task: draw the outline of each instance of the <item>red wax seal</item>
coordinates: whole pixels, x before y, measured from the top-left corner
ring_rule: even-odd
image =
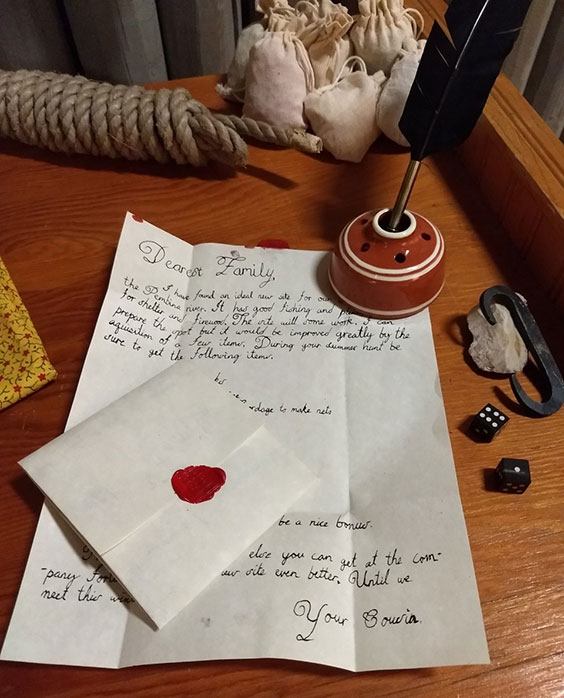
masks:
[[[196,466],[190,466],[176,471],[171,478],[171,483],[174,491],[181,500],[196,504],[211,500],[226,482],[226,474],[224,470],[218,467],[212,467],[205,465],[198,465]]]

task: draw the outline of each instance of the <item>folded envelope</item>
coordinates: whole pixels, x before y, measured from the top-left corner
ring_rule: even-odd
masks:
[[[263,417],[258,416],[186,361],[179,362],[21,461],[21,465],[159,627],[167,623],[281,516],[293,502],[315,481],[315,476],[267,431]]]

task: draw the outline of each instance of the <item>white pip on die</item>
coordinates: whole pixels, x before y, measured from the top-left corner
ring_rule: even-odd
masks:
[[[509,419],[500,409],[488,403],[475,415],[470,426],[470,430],[480,441],[491,442],[493,439],[506,424]]]

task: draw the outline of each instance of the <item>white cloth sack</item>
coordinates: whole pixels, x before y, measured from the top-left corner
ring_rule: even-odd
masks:
[[[348,9],[342,5],[331,0],[298,0],[294,4],[295,10],[307,16],[308,22],[312,22],[320,18],[325,17],[334,12],[348,12]]]
[[[267,31],[271,32],[284,31],[288,31],[294,33],[300,33],[308,22],[306,15],[298,12],[293,7],[279,6],[273,8],[269,14],[267,24]]]
[[[319,88],[334,82],[344,63],[352,55],[352,43],[347,35],[353,21],[345,7],[322,16],[311,24],[307,25],[298,35],[307,49],[313,69],[315,78],[315,87]]]
[[[282,7],[286,8],[290,7],[288,0],[255,0],[255,8],[257,12],[260,12],[268,18],[274,9]]]
[[[416,74],[425,44],[425,40],[420,40],[414,51],[402,51],[402,55],[394,64],[391,70],[391,75],[384,85],[376,109],[376,119],[378,126],[387,137],[402,146],[410,146],[400,130],[398,124],[401,117]]]
[[[217,92],[226,100],[244,102],[245,86],[245,75],[251,49],[254,45],[265,34],[265,29],[262,22],[255,22],[244,28],[239,36],[236,47],[235,53],[227,73],[226,79],[224,83],[218,83],[216,87]]]
[[[350,22],[352,25],[352,18],[349,13],[347,8],[340,4],[332,2],[332,0],[299,0],[295,4],[295,10],[304,19],[304,26],[302,31],[300,32],[299,37],[307,48],[318,39],[323,30],[326,23],[332,17],[339,15],[350,18]]]
[[[265,121],[272,125],[287,128],[302,129],[306,127],[303,110],[305,96],[314,88],[314,73],[306,49],[296,35],[288,31],[268,31],[251,49],[246,75],[246,88],[243,115],[252,119]]]
[[[418,25],[417,18],[422,16],[415,10],[408,10],[403,7],[403,0],[359,0],[359,15],[356,15],[350,33],[356,54],[363,58],[367,66],[368,73],[372,74],[381,69],[387,76],[405,44],[408,49],[411,45],[409,41],[417,39],[421,29]]]
[[[325,22],[325,13],[322,14],[321,6],[311,0],[300,0],[295,7],[296,11],[299,12],[304,21],[304,23],[299,33],[299,38],[307,49],[318,39],[323,31]]]
[[[322,139],[324,148],[336,158],[353,162],[360,162],[380,133],[375,116],[376,107],[382,84],[385,80],[385,75],[380,71],[373,75],[367,75],[365,63],[359,58],[354,56],[347,60],[335,83],[312,92],[305,99],[305,109],[306,115],[315,133]],[[354,61],[361,66],[361,70],[343,75]]]
[[[286,0],[256,0],[255,4],[256,10],[264,15],[263,19],[249,25],[242,30],[237,41],[235,53],[227,73],[225,81],[216,85],[216,90],[224,99],[232,101],[243,102],[245,90],[245,76],[251,48],[264,34],[272,14],[279,10],[295,15],[295,11],[291,8]]]

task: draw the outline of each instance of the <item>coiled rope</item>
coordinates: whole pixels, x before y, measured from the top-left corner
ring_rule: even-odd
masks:
[[[155,160],[161,163],[174,162],[181,165],[204,166],[211,160],[223,162],[235,168],[246,165],[248,152],[241,135],[262,141],[309,152],[321,152],[321,139],[305,132],[277,127],[247,118],[227,115],[213,114],[184,88],[151,90],[138,86],[113,85],[94,81],[78,76],[27,70],[11,71],[0,70],[0,136],[59,152],[88,154],[132,160]]]

